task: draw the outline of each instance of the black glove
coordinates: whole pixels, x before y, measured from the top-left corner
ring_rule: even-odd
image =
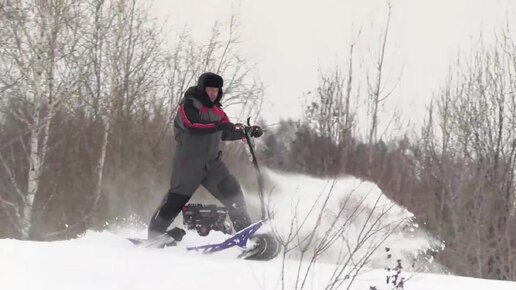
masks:
[[[252,126],[249,128],[250,136],[253,137],[257,138],[262,136],[263,135],[263,131],[261,127],[257,126]]]

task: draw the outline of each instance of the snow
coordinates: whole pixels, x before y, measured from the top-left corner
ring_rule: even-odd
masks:
[[[395,259],[403,259],[405,268],[401,274],[406,280],[404,289],[485,289],[494,288],[498,290],[516,289],[516,282],[494,281],[442,274],[442,268],[430,259],[421,259],[421,251],[442,246],[415,223],[409,211],[392,203],[375,184],[350,177],[328,180],[264,170],[268,181],[267,191],[272,193],[267,197],[275,216],[266,230],[275,230],[283,239],[289,236],[291,222],[297,218],[300,238],[308,236],[314,229],[319,230],[312,243],[303,244],[307,250],[304,261],[299,264],[300,250],[296,248],[289,252],[284,262],[281,255],[270,262],[248,261],[235,258],[238,253],[237,249],[211,255],[189,252],[183,247],[160,249],[146,249],[133,246],[125,237],[143,237],[146,230],[139,225],[119,227],[112,225],[112,229],[99,232],[89,231],[79,238],[65,241],[46,242],[24,241],[9,239],[0,240],[0,289],[41,289],[45,290],[72,289],[216,289],[300,289],[304,274],[321,234],[336,228],[343,229],[341,237],[319,257],[306,276],[306,282],[303,289],[325,289],[336,267],[335,263],[342,254],[344,240],[349,247],[364,234],[360,230],[365,226],[380,230],[356,253],[356,258],[368,253],[373,253],[353,282],[351,289],[369,289],[372,285],[380,289],[393,289],[385,283],[388,273],[385,267],[395,267]],[[215,231],[207,237],[201,237],[189,232],[181,244],[190,246],[222,241],[226,236]],[[250,194],[251,189],[246,189],[251,206],[257,202]],[[346,210],[339,216],[339,208],[347,201]],[[386,258],[385,248],[389,248],[393,260]],[[378,251],[371,252],[368,247],[379,244]],[[416,267],[410,267],[411,261],[419,256]],[[296,279],[299,265],[301,269],[300,279]],[[323,207],[323,200],[328,196],[328,202]],[[348,289],[345,282],[339,289]],[[370,222],[377,217],[378,224]],[[301,221],[306,217],[305,223],[301,226]]]

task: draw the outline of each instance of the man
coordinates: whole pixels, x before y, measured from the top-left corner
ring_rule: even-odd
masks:
[[[233,224],[234,229],[238,231],[251,224],[243,194],[240,185],[234,176],[229,172],[221,158],[219,147],[220,140],[238,140],[245,137],[244,126],[232,124],[221,107],[223,80],[221,76],[209,72],[203,74],[199,77],[197,86],[190,87],[186,92],[179,106],[174,123],[177,146],[173,161],[173,173],[170,184],[170,188],[151,220],[148,231],[149,239],[164,233],[189,200],[198,187],[202,185],[227,208],[229,217]],[[256,125],[249,128],[251,137],[260,137],[263,133],[262,129]]]

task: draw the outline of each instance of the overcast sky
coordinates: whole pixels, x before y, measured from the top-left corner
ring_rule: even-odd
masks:
[[[262,113],[269,122],[275,122],[281,117],[300,117],[303,101],[303,94],[316,88],[318,79],[318,69],[328,70],[336,65],[346,66],[347,55],[351,41],[356,38],[358,30],[363,28],[357,46],[363,69],[373,64],[373,56],[378,44],[380,30],[384,27],[386,11],[386,0],[318,0],[314,1],[292,0],[155,0],[153,13],[161,19],[168,18],[169,24],[165,29],[172,35],[187,25],[197,40],[206,39],[215,20],[228,21],[232,11],[239,15],[241,42],[238,50],[250,60],[258,63],[257,74],[266,86],[265,106]],[[388,87],[397,86],[383,111],[389,116],[395,108],[402,113],[406,120],[420,120],[425,109],[424,104],[436,93],[459,49],[466,52],[482,32],[487,37],[505,24],[505,20],[515,15],[514,4],[509,0],[394,0],[389,43],[387,55]]]

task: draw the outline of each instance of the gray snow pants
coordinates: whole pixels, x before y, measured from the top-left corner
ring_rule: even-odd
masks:
[[[168,227],[186,204],[201,184],[204,187],[227,208],[229,217],[233,224],[234,229],[238,231],[246,227],[252,223],[247,211],[246,205],[241,187],[238,181],[229,171],[223,161],[218,158],[205,164],[205,166],[194,168],[181,168],[180,164],[174,162],[173,174],[171,180],[170,188],[153,216],[149,225],[149,236],[164,233]]]

